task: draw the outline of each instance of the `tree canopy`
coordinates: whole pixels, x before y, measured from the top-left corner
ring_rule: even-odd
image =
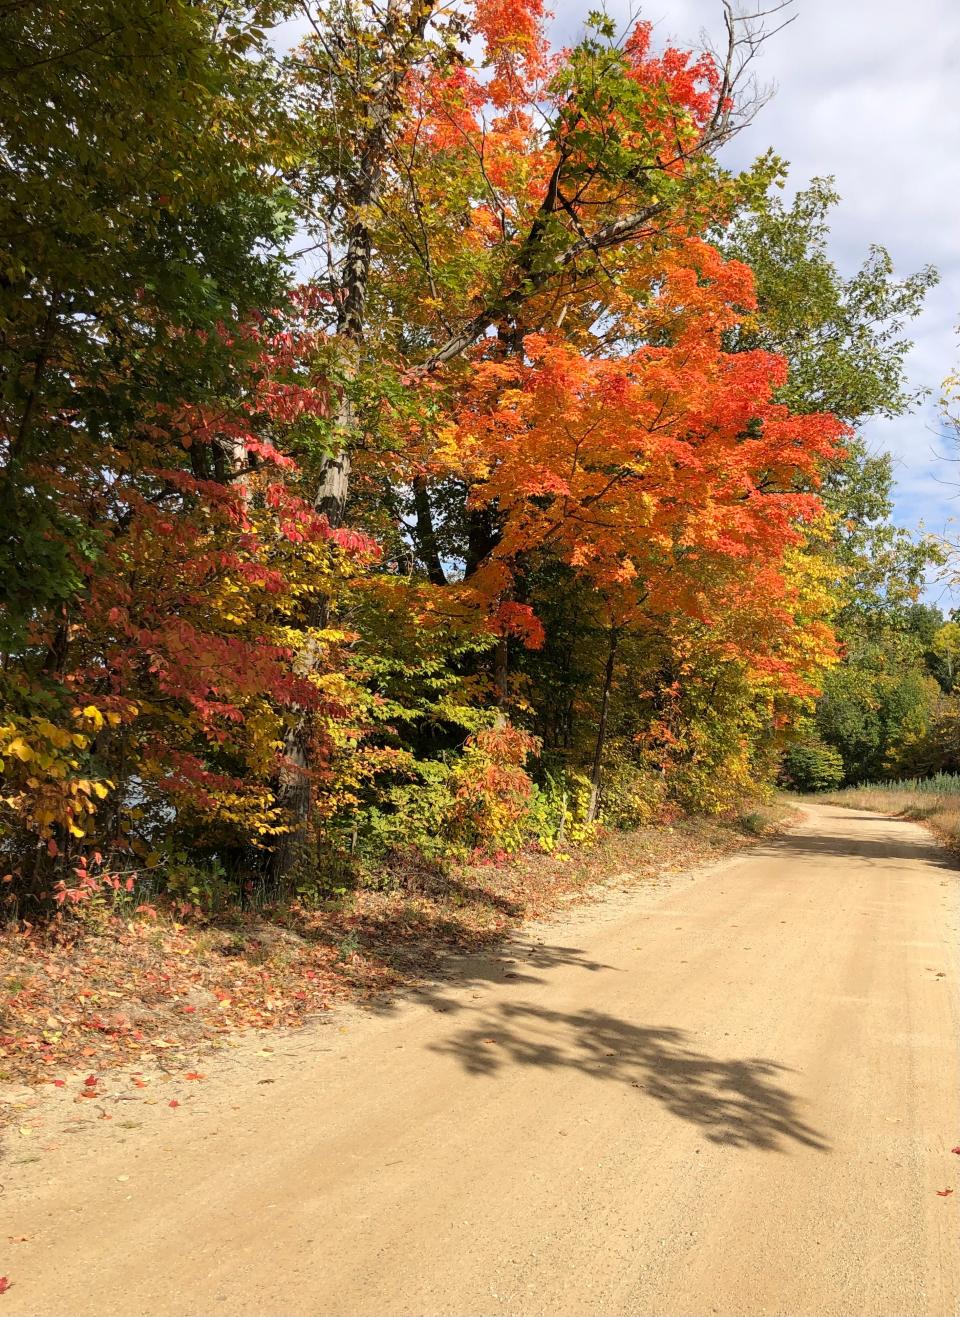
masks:
[[[750,78],[764,30],[723,5],[721,54],[658,46],[645,20],[620,33],[599,13],[571,49],[553,48],[540,0],[307,5],[301,42],[281,56],[269,34],[290,6],[98,1],[81,9],[12,5],[1,10],[3,227],[9,242],[0,264],[0,579],[2,834],[8,901],[19,911],[79,902],[116,870],[202,905],[261,888],[320,899],[338,874],[382,868],[402,846],[432,857],[543,846],[687,809],[719,813],[772,786],[785,747],[818,772],[884,771],[926,732],[937,699],[953,691],[956,637],[916,604],[932,550],[891,525],[889,460],[869,453],[856,427],[913,405],[904,372],[908,327],[936,276],[929,268],[899,279],[881,246],[847,277],[828,258],[829,179],[781,200],[784,166],[770,153],[739,174],[725,168],[721,150],[762,105]]]

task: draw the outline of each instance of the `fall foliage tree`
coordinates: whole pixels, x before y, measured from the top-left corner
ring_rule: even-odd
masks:
[[[156,8],[105,4],[87,8],[79,25],[66,10],[5,11],[4,222],[10,242],[0,276],[2,582],[4,814],[22,889],[41,896],[69,853],[83,847],[156,849],[158,818],[194,816],[209,823],[207,845],[220,848],[271,834],[277,813],[271,792],[276,709],[318,694],[292,671],[289,632],[326,565],[310,546],[330,543],[331,531],[276,472],[294,465],[271,442],[282,431],[309,429],[328,405],[297,361],[296,315],[288,303],[283,247],[290,228],[290,205],[271,165],[277,98],[258,21],[270,11],[187,4]]]
[[[828,555],[835,566],[833,622],[843,662],[826,675],[815,721],[816,735],[841,753],[847,777],[860,781],[895,769],[900,751],[926,727],[935,696],[916,623],[918,598],[926,574],[937,566],[940,554],[933,542],[892,524],[892,461],[889,454],[872,452],[858,430],[871,417],[905,415],[923,396],[905,386],[904,360],[911,345],[906,330],[938,276],[929,266],[904,278],[896,277],[888,252],[874,244],[859,269],[847,279],[826,254],[830,212],[839,200],[831,180],[815,179],[786,205],[772,194],[736,219],[722,240],[725,250],[749,262],[757,281],[757,314],[734,332],[730,346],[749,349],[762,344],[784,355],[791,368],[781,397],[797,412],[827,409],[854,427],[842,460],[827,468],[819,494],[832,521]]]
[[[833,629],[845,575],[875,562],[885,505],[849,423],[902,406],[903,328],[932,276],[897,283],[879,250],[852,281],[841,281],[822,251],[829,187],[816,184],[787,212],[769,197],[782,169],[772,154],[732,175],[717,154],[763,103],[751,75],[764,24],[720,4],[721,53],[658,47],[645,20],[621,34],[599,13],[573,48],[553,49],[540,0],[308,4],[299,43],[281,57],[267,35],[290,6],[118,5],[99,0],[75,27],[65,12],[0,15],[11,53],[0,73],[13,98],[2,128],[10,251],[0,269],[2,642],[3,853],[16,908],[81,901],[99,873],[121,871],[199,905],[264,893],[322,897],[330,867],[387,863],[406,847],[437,857],[587,836],[599,821],[625,826],[677,809],[721,811],[772,781],[781,747],[809,713],[838,652]]]

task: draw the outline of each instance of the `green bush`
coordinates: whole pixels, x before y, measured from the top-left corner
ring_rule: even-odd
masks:
[[[382,791],[378,803],[368,808],[360,823],[360,852],[365,860],[375,862],[392,852],[414,847],[430,860],[450,856],[455,849],[451,834],[451,821],[456,805],[456,785],[451,767],[443,761],[421,760],[409,764],[410,780],[397,783]]]
[[[613,828],[625,831],[648,825],[662,815],[666,806],[667,782],[665,775],[619,758],[604,775],[601,812],[604,823]]]
[[[753,810],[739,814],[737,821],[744,832],[751,836],[758,837],[765,836],[770,827],[770,819],[760,811]]]
[[[796,744],[788,748],[782,759],[781,774],[784,784],[798,792],[819,792],[835,789],[843,784],[844,776],[844,762],[840,753],[821,742],[806,742]]]
[[[584,774],[568,770],[545,774],[543,783],[534,786],[524,822],[525,841],[533,843],[543,851],[550,852],[559,847],[581,844],[591,839],[596,831],[596,825],[587,823],[586,819],[592,788],[590,779]]]

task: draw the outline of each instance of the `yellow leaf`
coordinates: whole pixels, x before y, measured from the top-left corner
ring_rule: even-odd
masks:
[[[103,716],[97,707],[91,704],[84,707],[82,711],[83,716],[92,721],[98,729],[103,726],[104,720]]]
[[[21,737],[16,737],[7,747],[7,753],[14,756],[23,762],[27,762],[36,756],[33,749],[23,741]]]

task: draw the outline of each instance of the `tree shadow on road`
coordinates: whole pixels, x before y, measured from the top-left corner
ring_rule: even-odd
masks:
[[[623,971],[615,966],[590,958],[581,948],[526,939],[519,933],[510,936],[500,933],[491,945],[471,953],[461,952],[436,961],[433,978],[398,987],[394,992],[383,992],[364,1004],[367,1011],[378,1014],[390,1014],[403,1002],[411,998],[438,1011],[453,1013],[475,1009],[465,993],[472,990],[475,995],[490,987],[510,983],[514,986],[534,986],[544,984],[548,973],[559,968],[574,968],[593,973]],[[423,948],[417,944],[415,952],[423,969]]]
[[[692,1048],[687,1032],[675,1028],[639,1026],[605,1013],[587,1009],[567,1014],[526,1003],[500,1003],[478,1024],[431,1045],[433,1051],[453,1056],[472,1074],[493,1076],[510,1065],[531,1066],[549,1070],[576,1070],[593,1078],[634,1087],[641,1095],[661,1103],[672,1115],[699,1127],[710,1142],[731,1147],[785,1152],[792,1143],[823,1152],[830,1151],[825,1137],[800,1118],[798,1099],[777,1081],[790,1071],[786,1066],[761,1058],[720,1060]]]
[[[801,858],[858,860],[868,864],[919,863],[935,869],[955,869],[960,866],[960,860],[931,832],[917,830],[931,811],[908,818],[897,815],[871,814],[845,807],[830,817],[816,820],[816,832],[789,832],[752,850],[751,855],[781,859]],[[886,827],[880,834],[865,835],[859,830],[848,830],[847,822],[878,824],[913,824],[909,831]]]
[[[829,820],[817,833],[795,832],[783,835],[766,845],[762,845],[751,852],[752,857],[791,858],[795,857],[840,858],[883,865],[894,861],[917,862],[935,868],[956,869],[959,862],[931,833],[923,836],[888,834],[877,836],[865,836],[840,830],[830,832],[829,827],[835,820]],[[895,820],[849,810],[844,813],[847,818],[875,823]]]

